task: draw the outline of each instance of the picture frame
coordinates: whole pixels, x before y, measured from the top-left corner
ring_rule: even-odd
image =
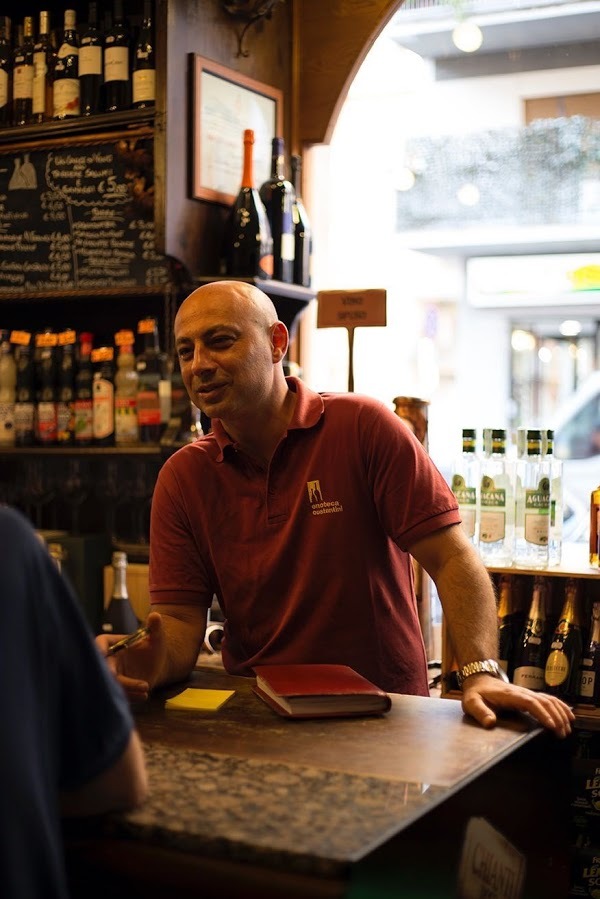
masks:
[[[272,138],[283,134],[283,91],[253,79],[197,54],[192,54],[193,90],[191,192],[194,199],[229,205],[233,203],[240,189],[243,161],[243,133],[245,129],[253,129],[255,134],[254,153],[254,181],[257,188],[270,177],[271,164]]]

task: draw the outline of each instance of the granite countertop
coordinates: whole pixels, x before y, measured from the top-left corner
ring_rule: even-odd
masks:
[[[392,709],[387,715],[368,718],[295,721],[280,718],[251,691],[253,681],[204,670],[194,672],[191,686],[235,689],[235,695],[215,713],[171,711],[164,708],[164,699],[178,690],[155,697],[135,713],[145,747],[151,788],[147,801],[138,810],[110,818],[110,834],[190,853],[323,877],[341,876],[348,867],[440,803],[444,799],[540,731],[520,718],[487,732],[465,719],[457,701],[392,695]]]

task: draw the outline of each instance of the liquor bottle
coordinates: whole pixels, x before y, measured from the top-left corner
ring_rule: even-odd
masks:
[[[12,331],[11,340],[15,348],[16,374],[15,416],[15,444],[19,446],[32,446],[35,442],[35,373],[31,342],[31,333],[23,331]]]
[[[139,376],[135,368],[135,358],[133,350],[134,336],[132,331],[124,330],[115,333],[115,344],[119,349],[117,360],[117,371],[115,375],[115,445],[131,445],[139,442],[139,428],[137,414],[137,397]]]
[[[0,333],[0,445],[15,445],[15,416],[16,382],[17,375],[16,364],[10,340],[10,331],[2,329]]]
[[[77,365],[77,370],[75,378],[75,412],[74,443],[79,446],[90,446],[93,438],[93,400],[92,396],[93,370],[91,359],[93,336],[90,332],[82,332],[79,336],[79,347]]]
[[[591,492],[590,501],[590,526],[589,549],[589,557],[590,565],[600,568],[600,484],[596,489]]]
[[[140,442],[145,443],[154,443],[159,441],[162,429],[161,422],[161,412],[159,384],[161,380],[161,362],[158,332],[158,326],[156,318],[147,318],[138,321],[138,334],[142,336],[143,348],[136,360],[136,369],[138,376],[137,408]]]
[[[550,515],[549,538],[549,565],[556,565],[560,564],[562,553],[563,510],[562,461],[554,455],[554,431],[548,428],[545,433],[545,458],[549,464],[550,472]]]
[[[546,601],[548,587],[546,579],[538,575],[534,579],[532,598],[525,626],[515,649],[513,683],[537,691],[543,691],[545,666],[548,650],[548,631]]]
[[[590,638],[583,655],[581,666],[579,697],[581,704],[596,706],[600,706],[600,602],[593,602],[590,632]]]
[[[152,0],[144,0],[142,25],[133,50],[132,95],[132,107],[137,108],[154,107],[156,96],[156,77],[154,33],[152,18]]]
[[[92,350],[91,361],[94,368],[92,390],[92,427],[94,444],[100,446],[114,445],[115,436],[114,389],[114,348],[110,346],[101,346]]]
[[[58,374],[57,421],[57,441],[59,445],[68,445],[72,443],[74,438],[75,418],[75,367],[76,363],[75,356],[76,332],[72,329],[66,329],[58,334],[58,343],[60,355]]]
[[[464,531],[473,545],[478,546],[479,486],[481,477],[480,472],[480,460],[476,451],[476,429],[462,429],[462,451],[460,457],[455,461],[451,484],[452,490],[456,497]]]
[[[483,458],[481,465],[479,543],[479,553],[484,562],[489,565],[506,566],[512,563],[514,540],[514,492],[511,469],[506,457],[506,431],[502,429],[491,429],[489,434],[490,450]]]
[[[295,198],[293,203],[292,212],[294,227],[294,270],[293,279],[294,283],[309,288],[311,281],[312,233],[310,220],[306,211],[301,195],[302,169],[302,160],[300,156],[293,154],[291,158],[292,183],[294,190]]]
[[[131,105],[130,66],[130,35],[123,16],[123,5],[122,0],[114,0],[113,11],[113,26],[105,33],[104,50],[104,107],[106,112],[111,112],[128,109]]]
[[[122,635],[134,632],[139,627],[139,622],[130,604],[127,583],[127,570],[128,562],[126,552],[112,552],[113,584],[112,594],[105,612],[102,628],[103,633]]]
[[[514,666],[514,653],[522,622],[522,614],[516,606],[513,590],[514,579],[509,575],[501,575],[499,582],[499,593],[497,613],[498,623],[498,660],[499,664],[507,674],[512,681]]]
[[[12,123],[12,60],[13,56],[11,42],[11,19],[6,16],[0,16],[0,128],[9,127]]]
[[[36,438],[38,443],[46,446],[55,444],[57,436],[57,414],[56,403],[57,371],[57,335],[50,327],[36,334],[35,342],[36,346],[35,361],[37,388],[36,419]]]
[[[41,10],[39,20],[39,35],[34,45],[33,56],[33,87],[32,108],[33,122],[38,124],[50,120],[53,114],[53,77],[55,61],[55,52],[51,42],[50,33],[50,12]]]
[[[53,116],[56,121],[80,116],[79,48],[79,39],[76,27],[76,14],[74,10],[68,8],[64,13],[64,29],[61,37],[54,67],[53,94]]]
[[[568,578],[565,587],[565,599],[558,623],[553,634],[545,667],[545,691],[568,702],[575,702],[578,697],[580,682],[580,670],[582,654],[582,625],[578,581],[574,578]]]
[[[87,116],[100,113],[102,109],[101,102],[101,93],[103,78],[103,38],[98,28],[97,15],[97,2],[90,2],[88,6],[88,19],[86,27],[81,37],[79,56],[80,106],[82,115]]]
[[[34,74],[33,61],[34,44],[33,37],[33,18],[25,15],[23,25],[23,40],[16,46],[13,62],[13,124],[18,126],[30,124],[32,120],[33,90],[33,78]]]
[[[254,131],[248,128],[244,133],[244,161],[241,187],[226,224],[224,240],[224,265],[226,274],[233,277],[256,277],[266,279],[273,277],[273,244],[270,227],[264,206],[254,185],[253,166]]]
[[[550,510],[550,464],[542,455],[542,432],[538,429],[528,429],[526,455],[516,461],[518,480],[516,499],[514,564],[518,567],[533,568],[546,568],[549,561]]]
[[[271,174],[269,179],[261,185],[259,195],[265,207],[270,226],[273,244],[273,278],[286,282],[293,282],[295,250],[295,235],[292,211],[295,196],[293,185],[285,177],[284,140],[280,137],[275,137],[272,141]]]

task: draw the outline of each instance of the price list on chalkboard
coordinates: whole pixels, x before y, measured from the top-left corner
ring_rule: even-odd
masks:
[[[154,199],[152,143],[150,139],[124,138],[106,143],[75,145],[0,154],[0,293],[74,291],[118,289],[129,292],[136,289],[158,288],[170,279],[167,259],[155,251],[153,210]]]

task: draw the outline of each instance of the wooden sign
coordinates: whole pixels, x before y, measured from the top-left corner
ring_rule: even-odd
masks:
[[[348,330],[349,352],[349,370],[348,391],[353,393],[354,387],[353,362],[354,328],[359,327],[386,326],[386,302],[387,294],[385,289],[364,289],[362,290],[326,290],[318,292],[317,297],[318,304],[317,323],[317,328],[342,327]]]

